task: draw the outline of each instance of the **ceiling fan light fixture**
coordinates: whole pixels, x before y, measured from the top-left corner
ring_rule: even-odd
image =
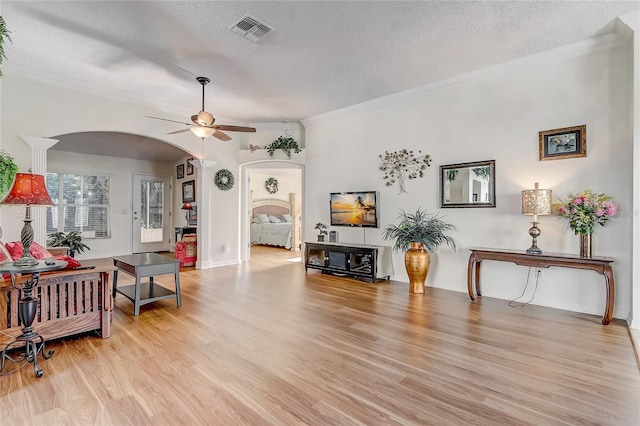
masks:
[[[201,126],[209,126],[213,124],[214,120],[214,119],[213,115],[205,111],[200,111],[197,116],[197,124]]]
[[[190,128],[191,131],[197,136],[204,140],[204,139],[213,135],[215,131],[215,129],[209,127],[203,126],[195,126]]]

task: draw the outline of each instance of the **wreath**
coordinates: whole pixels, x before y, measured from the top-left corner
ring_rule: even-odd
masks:
[[[220,190],[225,191],[232,189],[234,184],[234,177],[231,171],[227,169],[222,169],[217,171],[214,178],[214,183]]]
[[[274,194],[278,192],[278,180],[273,177],[269,177],[265,182],[265,188],[269,194]]]

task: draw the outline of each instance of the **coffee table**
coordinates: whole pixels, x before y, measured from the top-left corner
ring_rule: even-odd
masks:
[[[140,306],[160,300],[165,299],[175,298],[177,302],[177,307],[181,306],[180,280],[179,277],[179,261],[170,257],[161,255],[154,253],[145,253],[143,254],[137,254],[113,257],[114,265],[117,269],[114,273],[113,286],[113,297],[115,297],[117,292],[123,295],[134,303],[134,316],[139,316]],[[175,286],[175,291],[154,283],[154,276],[166,274],[174,274]],[[122,271],[134,277],[135,277],[135,284],[118,288],[117,284],[118,276],[118,271]],[[149,281],[143,283],[141,279],[149,277]]]

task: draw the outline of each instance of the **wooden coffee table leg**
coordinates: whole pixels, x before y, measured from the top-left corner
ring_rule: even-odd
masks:
[[[475,280],[476,292],[477,296],[481,296],[480,274],[481,262],[481,260],[480,260],[476,262],[475,267]]]

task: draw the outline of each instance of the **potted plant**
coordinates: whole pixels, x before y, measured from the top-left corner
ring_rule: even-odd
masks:
[[[410,293],[424,293],[424,285],[430,264],[430,253],[437,251],[439,245],[446,244],[455,250],[455,240],[446,234],[447,231],[455,230],[455,226],[447,223],[440,219],[437,214],[430,214],[418,208],[414,214],[410,214],[401,209],[400,212],[398,225],[392,224],[387,226],[384,230],[382,236],[384,240],[395,240],[393,251],[401,250],[405,252],[405,265],[410,282]]]
[[[0,201],[11,188],[16,173],[18,169],[18,167],[11,156],[0,149]]]
[[[324,242],[325,238],[325,235],[328,235],[327,228],[323,223],[320,222],[316,224],[314,229],[320,230],[319,231],[318,238],[318,242]]]
[[[268,152],[271,158],[272,156],[273,158],[275,150],[280,149],[286,154],[288,158],[291,158],[292,151],[297,154],[301,152],[300,148],[297,141],[290,137],[280,136],[270,144],[264,147]]]
[[[0,15],[0,66],[2,65],[3,61],[6,57],[4,50],[4,45],[5,39],[11,41],[10,32],[7,27],[4,18]],[[0,78],[3,74],[0,68]]]
[[[66,234],[63,232],[58,232],[50,234],[47,243],[48,247],[68,247],[69,255],[74,258],[76,253],[81,253],[85,250],[91,250],[88,246],[82,242],[82,238],[80,234],[76,231],[72,231]]]

